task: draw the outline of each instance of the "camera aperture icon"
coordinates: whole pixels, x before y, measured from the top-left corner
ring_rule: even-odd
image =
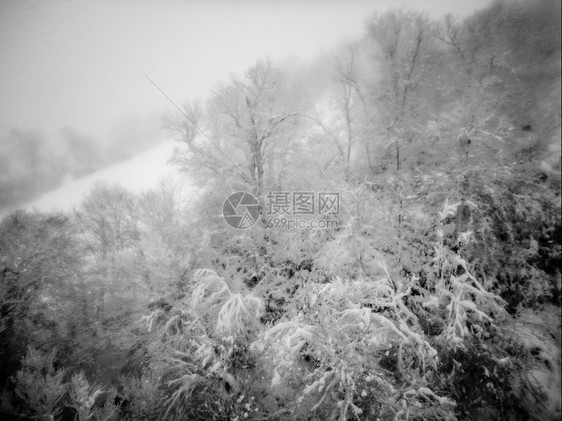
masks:
[[[246,192],[235,192],[226,199],[223,205],[223,216],[227,224],[236,229],[249,229],[256,223],[259,217],[259,203],[256,197],[250,193]]]

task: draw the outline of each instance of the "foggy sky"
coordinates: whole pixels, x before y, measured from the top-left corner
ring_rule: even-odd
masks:
[[[156,117],[172,107],[141,74],[146,73],[177,102],[203,97],[220,80],[226,80],[232,72],[241,73],[259,58],[270,57],[274,62],[287,59],[309,61],[317,55],[334,49],[343,42],[359,38],[364,33],[364,22],[375,10],[380,12],[400,6],[426,11],[433,16],[451,13],[461,17],[488,4],[490,0],[365,1],[257,1],[136,1],[0,0],[0,140],[10,128],[39,129],[52,138],[58,136],[61,128],[67,126],[102,139],[107,136],[113,124],[132,115],[144,118]]]

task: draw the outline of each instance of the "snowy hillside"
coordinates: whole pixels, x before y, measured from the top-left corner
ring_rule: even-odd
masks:
[[[94,186],[99,183],[105,183],[109,185],[119,185],[134,192],[140,192],[153,188],[161,179],[178,176],[173,166],[168,163],[174,148],[173,141],[167,140],[137,156],[108,168],[98,171],[83,178],[67,182],[62,186],[43,195],[26,206],[25,209],[45,212],[58,211],[67,211],[77,207]]]

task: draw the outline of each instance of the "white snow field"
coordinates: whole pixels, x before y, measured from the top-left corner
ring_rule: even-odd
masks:
[[[59,188],[50,191],[23,207],[31,211],[50,212],[61,211],[65,212],[77,207],[93,188],[100,182],[110,186],[118,185],[132,192],[137,193],[156,187],[158,183],[165,179],[173,178],[185,184],[189,185],[181,174],[168,162],[172,155],[174,147],[174,141],[166,140],[146,151],[130,159],[105,169],[101,170],[79,179],[67,182]]]

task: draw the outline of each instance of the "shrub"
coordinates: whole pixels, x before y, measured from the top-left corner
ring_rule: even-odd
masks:
[[[41,419],[57,415],[61,408],[60,404],[67,391],[63,378],[65,374],[64,370],[58,370],[54,368],[56,352],[54,350],[49,353],[43,353],[36,349],[30,348],[28,352],[21,362],[22,366],[12,379],[14,386],[14,391],[12,405],[17,413],[29,417],[40,417]]]

